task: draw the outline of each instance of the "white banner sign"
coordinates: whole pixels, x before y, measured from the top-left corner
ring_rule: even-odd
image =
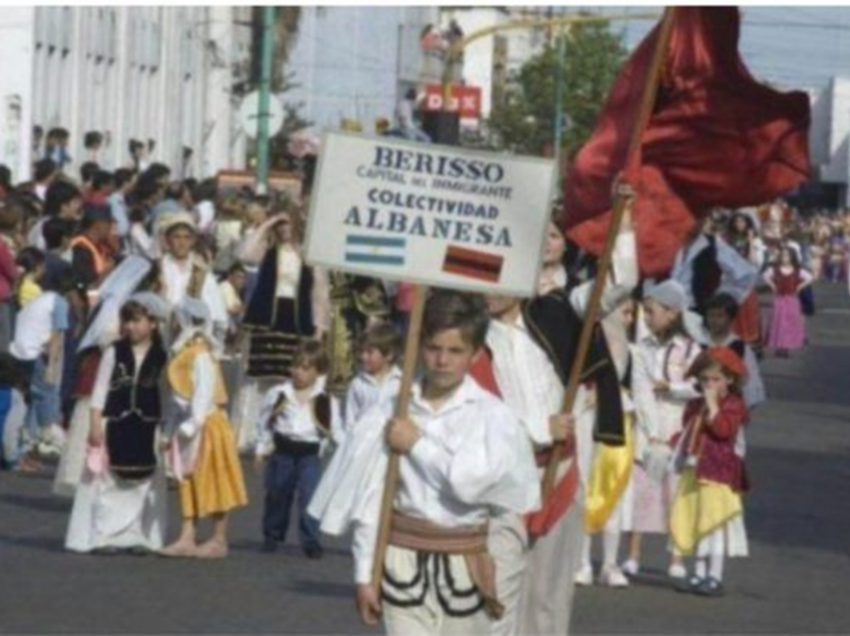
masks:
[[[535,293],[544,235],[549,220],[555,177],[553,161],[511,156],[449,147],[331,132],[323,140],[317,181],[313,192],[306,239],[306,259],[311,264],[347,272],[441,287],[528,297]]]

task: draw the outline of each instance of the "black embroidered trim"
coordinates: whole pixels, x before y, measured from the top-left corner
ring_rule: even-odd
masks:
[[[440,556],[446,559],[446,579],[450,588],[452,588],[451,569],[448,560],[448,555],[434,555],[434,569],[435,589],[438,601],[444,612],[449,616],[457,618],[462,618],[470,616],[480,611],[484,606],[484,599],[479,595],[477,604],[465,610],[458,610],[451,607],[449,603],[449,599],[446,599],[441,592],[440,587],[438,583],[440,575]],[[473,593],[477,593],[477,588],[473,588]]]

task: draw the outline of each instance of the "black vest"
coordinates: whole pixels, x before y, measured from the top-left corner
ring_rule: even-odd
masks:
[[[124,479],[144,479],[150,476],[156,468],[155,432],[161,420],[160,378],[167,361],[167,355],[158,337],[152,344],[142,363],[138,379],[135,378],[135,358],[129,341],[123,339],[114,345],[115,365],[103,414],[108,420],[106,428],[106,442],[111,472]]]
[[[248,304],[242,325],[247,328],[256,329],[272,329],[276,297],[278,249],[273,247],[267,250],[259,271],[257,284]],[[312,307],[313,269],[302,263],[301,273],[296,295],[296,323],[299,335],[306,336],[312,336],[315,330]]]
[[[539,346],[546,352],[564,386],[568,384],[571,367],[577,351],[582,327],[582,320],[570,303],[568,290],[564,289],[531,299],[523,305],[523,315],[530,333]],[[597,421],[594,433],[594,440],[613,446],[625,445],[624,417],[620,384],[615,364],[611,358],[601,327],[597,323],[581,377],[581,381],[591,381],[595,383],[597,398]]]
[[[716,237],[705,235],[709,245],[692,260],[692,295],[695,304],[695,308],[700,314],[704,314],[705,305],[716,293],[720,286],[722,279],[722,271],[717,260]]]

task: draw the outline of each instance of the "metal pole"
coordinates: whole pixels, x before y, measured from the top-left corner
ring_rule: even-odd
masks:
[[[259,87],[258,114],[257,157],[256,180],[256,193],[263,195],[268,191],[269,161],[270,152],[269,127],[272,68],[273,60],[275,7],[266,5],[263,9],[263,24],[261,70],[261,75]]]

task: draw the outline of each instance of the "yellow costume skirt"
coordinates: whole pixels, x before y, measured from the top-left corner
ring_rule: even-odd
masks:
[[[585,500],[585,531],[589,534],[595,534],[602,531],[621,499],[630,479],[634,460],[632,425],[632,416],[627,414],[624,421],[625,441],[624,446],[610,446],[597,443]]]
[[[672,538],[675,546],[684,555],[690,555],[695,552],[700,540],[742,513],[742,504],[741,495],[733,491],[728,485],[707,481],[698,481],[694,468],[688,468],[681,473],[678,483],[678,488],[671,515],[670,528]]]
[[[248,502],[247,492],[232,429],[224,412],[216,410],[207,420],[202,430],[202,438],[196,467],[191,477],[180,482],[180,497],[183,517],[187,519],[200,518],[219,513],[225,513],[236,508],[246,506]]]

